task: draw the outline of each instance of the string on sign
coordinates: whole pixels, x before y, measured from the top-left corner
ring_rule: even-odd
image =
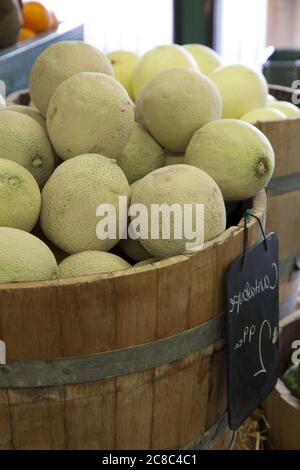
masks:
[[[250,218],[251,217],[255,218],[258,222],[262,235],[264,240],[265,250],[268,251],[268,246],[266,236],[260,218],[251,213],[251,209],[247,209],[244,214],[244,237],[243,250],[243,254],[241,266],[241,272],[244,268],[247,250],[248,248],[248,227],[247,225]]]

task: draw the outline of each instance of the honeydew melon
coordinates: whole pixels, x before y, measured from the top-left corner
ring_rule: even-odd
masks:
[[[264,107],[266,102],[268,91],[268,86],[265,77],[260,73],[244,65],[231,65],[220,67],[212,72],[209,76],[218,88],[222,98],[222,118],[241,118],[244,114],[253,109]]]
[[[212,49],[207,46],[199,44],[188,44],[183,46],[187,51],[191,53],[197,62],[202,73],[208,75],[223,64],[221,57]]]
[[[251,198],[267,185],[273,174],[275,163],[274,151],[267,137],[255,127],[249,123],[239,120],[224,119],[207,124],[194,135],[187,149],[185,163],[196,167],[208,173],[218,184],[226,201],[238,201]]]
[[[136,99],[138,95],[146,84],[150,82],[158,73],[165,69],[177,67],[183,67],[197,71],[199,71],[199,67],[193,56],[185,49],[181,46],[173,44],[169,45],[164,45],[156,47],[145,53],[139,60],[134,71],[132,81],[134,98]]]
[[[268,103],[272,103],[277,101],[277,100],[273,95],[269,94],[267,95],[266,104]]]
[[[137,63],[139,59],[138,55],[133,52],[127,51],[114,51],[107,56],[114,70],[115,76],[120,82],[124,87],[127,91],[132,100],[134,99],[132,83],[133,72]]]
[[[267,109],[271,109],[280,111],[280,112],[284,113],[287,118],[292,118],[296,117],[299,118],[300,116],[300,109],[292,103],[284,101],[277,101],[275,102],[267,103]]]
[[[286,115],[282,112],[275,109],[264,107],[266,108],[260,108],[253,110],[250,111],[243,116],[242,115],[241,120],[252,123],[253,124],[259,121],[259,122],[270,121],[280,120],[284,120],[286,119]]]

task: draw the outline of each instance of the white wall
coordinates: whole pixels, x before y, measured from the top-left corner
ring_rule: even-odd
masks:
[[[266,46],[267,40],[267,16],[268,0],[217,0],[217,17],[216,40],[216,50],[223,56],[225,63],[246,63],[250,65],[255,65],[259,62],[264,62],[263,52]]]
[[[44,5],[50,9],[56,11],[60,20],[84,22],[86,27],[86,41],[91,43],[106,52],[118,49],[127,49],[142,53],[156,45],[171,43],[173,39],[173,0],[83,0],[41,0]]]

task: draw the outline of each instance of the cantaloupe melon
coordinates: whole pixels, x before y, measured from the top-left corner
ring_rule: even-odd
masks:
[[[265,77],[260,73],[244,65],[231,65],[220,67],[212,72],[209,76],[218,88],[222,98],[222,118],[239,118],[249,111],[253,109],[264,107],[267,98],[268,90],[268,86]]]
[[[12,111],[20,113],[32,118],[33,119],[41,125],[45,132],[47,132],[46,121],[45,119],[37,109],[32,108],[28,106],[18,105],[10,105],[6,107],[1,110],[8,111]]]
[[[50,46],[39,55],[34,64],[31,71],[29,83],[30,95],[35,105],[44,116],[46,116],[49,103],[57,87],[64,81],[72,76],[82,72],[98,72],[113,76],[114,74],[111,64],[105,55],[100,51],[94,47],[86,43],[79,41],[61,41]]]
[[[36,121],[26,115],[12,111],[0,112],[0,158],[12,160],[25,167],[36,179],[41,188],[53,172],[55,156],[51,145],[46,133]]]
[[[111,239],[101,240],[97,237],[96,228],[102,217],[96,216],[97,208],[102,204],[111,204],[115,209],[118,223],[119,211],[119,196],[130,196],[130,187],[124,174],[115,161],[96,154],[88,154],[76,157],[63,163],[56,169],[44,188],[42,194],[41,226],[48,239],[66,253],[72,254],[84,251],[92,251],[97,250],[108,251],[119,242],[119,227],[117,223],[115,238]],[[125,220],[125,232],[127,220]]]
[[[87,251],[85,252],[77,253],[65,259],[58,267],[58,278],[69,278],[76,277],[109,273],[130,269],[131,265],[121,258],[113,254],[99,251]]]
[[[133,72],[138,61],[139,57],[134,52],[126,51],[114,51],[107,56],[114,70],[115,76],[120,82],[124,87],[127,91],[132,100],[134,99],[132,82]]]
[[[164,166],[169,166],[179,164],[184,164],[185,156],[185,154],[178,154],[167,152],[165,152],[165,157]]]
[[[226,214],[224,201],[220,190],[216,184],[209,175],[202,171],[187,165],[175,165],[162,168],[155,171],[145,177],[133,188],[131,205],[142,204],[148,209],[148,239],[139,239],[145,249],[154,257],[159,258],[165,258],[177,255],[185,251],[189,242],[193,243],[193,240],[187,240],[186,231],[181,230],[180,237],[175,238],[174,227],[176,221],[175,217],[171,215],[171,224],[163,223],[161,217],[158,224],[155,216],[152,212],[153,205],[160,205],[165,204],[170,208],[175,204],[179,205],[182,210],[182,215],[179,219],[179,223],[186,228],[184,218],[184,205],[190,204],[193,210],[192,215],[193,229],[196,230],[196,204],[204,204],[204,241],[209,241],[220,235],[225,230],[226,224]],[[170,238],[164,239],[163,227],[170,228]],[[158,238],[153,237],[151,228],[158,230]],[[202,220],[199,220],[199,228],[203,228]]]
[[[275,162],[274,151],[267,137],[255,127],[249,123],[239,120],[224,119],[207,124],[194,135],[187,149],[185,163],[196,167],[208,173],[218,184],[226,201],[238,201],[251,198],[267,185],[273,174]]]
[[[299,118],[300,116],[300,109],[292,103],[284,101],[278,101],[274,102],[270,102],[266,104],[267,109],[271,109],[280,111],[280,112],[284,113],[287,118],[295,118],[293,117]]]
[[[41,205],[41,196],[39,188],[35,179],[25,168],[13,161],[0,158],[0,227],[11,227],[30,232],[35,225],[39,217]]]
[[[199,71],[199,67],[195,59],[189,52],[179,45],[172,44],[170,45],[164,45],[156,47],[145,53],[140,59],[137,64],[133,74],[133,92],[135,100],[143,87],[148,83],[160,72],[165,69],[176,67],[183,67],[194,70]]]
[[[121,155],[118,159],[118,163],[128,179],[129,184],[131,184],[147,175],[151,172],[163,166],[164,162],[164,152],[162,148],[140,124],[135,123],[131,136]]]
[[[41,240],[46,244],[53,254],[58,264],[62,262],[63,260],[69,256],[70,255],[66,253],[60,249],[48,239],[47,238],[43,232],[40,225],[40,222],[38,221],[34,228],[31,232],[32,234]]]
[[[252,110],[247,113],[241,117],[241,120],[252,123],[268,121],[283,120],[287,119],[284,113],[275,109],[264,107],[265,108],[260,108]]]
[[[221,99],[217,88],[211,80],[204,75],[196,71],[183,68],[174,68],[161,71],[151,82],[146,85],[138,97],[136,104],[136,118],[150,133],[159,143],[163,147],[172,152],[185,152],[188,144],[193,135],[200,127],[213,120],[220,119],[221,115]]]
[[[134,240],[130,238],[122,240],[121,239],[119,245],[123,253],[129,258],[137,262],[148,260],[150,255],[147,251],[143,246],[139,240]]]
[[[57,89],[50,102],[47,115],[47,126],[49,135],[54,148],[61,159],[65,160],[84,153],[100,153],[109,158],[118,158],[129,139],[134,125],[134,106],[123,86],[115,79],[105,74],[81,73],[70,78],[62,83]]]
[[[199,44],[188,44],[183,47],[190,53],[191,53],[197,62],[202,73],[207,75],[219,67],[223,65],[221,57],[212,49],[207,46]]]
[[[0,227],[0,283],[6,283],[34,281],[51,280],[57,278],[57,263],[52,253],[44,243],[36,237],[24,231],[18,229],[5,227]]]

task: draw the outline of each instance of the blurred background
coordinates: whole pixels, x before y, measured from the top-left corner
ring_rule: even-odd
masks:
[[[61,21],[84,22],[85,28],[86,40],[107,52],[117,49],[129,49],[141,53],[158,44],[171,43],[174,38],[176,42],[185,42],[191,40],[204,42],[218,51],[228,63],[240,61],[251,63],[256,63],[262,60],[264,48],[268,45],[279,47],[297,47],[300,37],[300,31],[297,27],[300,10],[300,0],[155,0],[87,0],[83,3],[76,0],[41,0],[44,5],[55,12]]]
[[[264,72],[268,80],[282,85],[291,84],[291,79],[298,79],[300,52],[300,31],[298,25],[300,18],[300,0],[126,0],[87,0],[83,2],[76,0],[41,0],[37,2],[23,0],[0,0],[0,71],[3,80],[9,81],[4,69],[5,65],[4,56],[8,54],[7,47],[18,49],[18,59],[20,60],[20,48],[30,49],[33,56],[33,44],[43,39],[43,46],[36,48],[38,53],[52,42],[68,39],[83,39],[99,48],[105,53],[120,49],[134,51],[140,55],[155,46],[175,42],[179,44],[200,43],[214,48],[222,57],[225,64],[236,63],[243,63],[259,69],[265,64]],[[7,16],[10,9],[19,10],[12,19],[12,11],[8,24]],[[25,64],[32,65],[27,55]],[[288,74],[288,78],[283,76],[283,67]]]

